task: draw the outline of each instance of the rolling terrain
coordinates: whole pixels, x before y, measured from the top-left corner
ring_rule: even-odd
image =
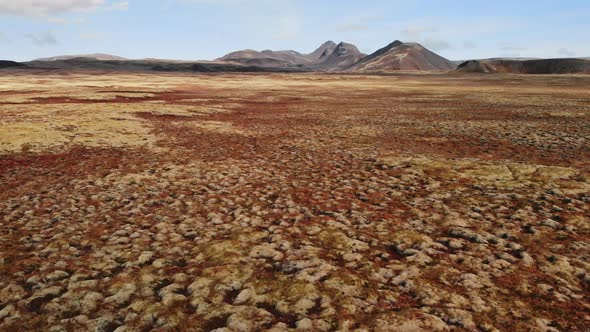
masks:
[[[303,69],[283,67],[272,68],[258,65],[246,65],[230,62],[200,61],[196,62],[188,61],[148,60],[98,60],[90,58],[72,58],[74,59],[47,61],[36,61],[21,63],[23,67],[33,72],[52,71],[68,71],[72,70],[93,71],[130,72],[142,72],[146,73],[157,72],[257,72],[280,72],[301,71]]]
[[[0,60],[0,69],[7,68],[25,67],[25,65],[18,62],[6,60]]]
[[[271,50],[258,51],[249,49],[232,52],[213,61],[189,61],[154,59],[129,60],[121,57],[101,53],[75,56],[59,56],[44,58],[22,63],[7,61],[0,62],[0,69],[20,66],[36,70],[107,70],[119,72],[239,72],[384,72],[411,71],[450,71],[455,70],[460,73],[502,73],[525,74],[559,74],[590,73],[590,60],[583,58],[558,59],[514,58],[496,58],[461,61],[451,61],[429,50],[420,44],[397,40],[369,55],[364,54],[353,44],[342,42],[337,44],[329,40],[308,55],[292,50],[275,51]]]
[[[571,74],[575,73],[590,74],[590,60],[571,58],[564,59],[545,59],[523,60],[511,60],[507,59],[489,60],[473,60],[462,63],[458,66],[457,71],[467,73],[473,72],[478,73],[502,73],[525,74]]]
[[[590,325],[590,222],[590,75],[483,75],[390,73],[386,75],[299,73],[200,73],[84,71],[9,69],[0,71],[0,331],[556,331],[586,332]]]
[[[93,53],[95,54],[73,55],[67,55],[57,56],[45,58],[41,58],[33,60],[34,61],[51,61],[66,60],[70,60],[78,58],[87,58],[97,60],[126,60],[128,59],[122,57],[108,54],[98,53]]]
[[[303,54],[292,50],[282,51],[277,51],[267,50],[259,52],[254,50],[243,50],[230,53],[216,60],[217,61],[228,62],[272,68],[281,68],[296,67],[305,68],[309,70],[323,70],[334,71],[341,70],[357,62],[365,56],[358,49],[355,45],[343,42],[336,44],[331,41],[327,41],[310,54]]]

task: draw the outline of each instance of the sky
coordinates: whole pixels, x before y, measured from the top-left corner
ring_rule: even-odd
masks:
[[[454,60],[496,57],[590,57],[590,0],[497,0],[493,1],[459,0],[169,0],[0,0],[0,59],[23,61],[41,57],[70,54],[107,53],[135,59],[150,58],[193,60],[211,60],[238,49],[293,49],[303,53],[311,52],[326,40],[351,42],[362,51],[369,54],[395,40],[417,42],[445,57]]]

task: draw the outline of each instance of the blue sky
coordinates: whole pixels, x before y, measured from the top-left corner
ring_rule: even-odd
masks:
[[[494,1],[432,0],[142,0],[0,0],[0,59],[28,60],[39,57],[65,54],[108,53],[130,58],[213,59],[238,49],[292,49],[302,52],[310,52],[326,40],[345,41],[356,44],[362,52],[370,53],[396,39],[419,42],[434,51],[452,60],[504,56],[545,57],[590,57],[590,0],[498,0]]]

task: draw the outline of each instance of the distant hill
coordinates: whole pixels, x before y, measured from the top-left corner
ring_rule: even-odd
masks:
[[[7,68],[20,67],[24,67],[25,65],[21,63],[13,61],[5,60],[0,60],[0,69]]]
[[[489,61],[481,60],[468,60],[470,61],[465,61],[460,64],[456,70],[457,72],[472,73],[496,73],[497,69]]]
[[[107,54],[97,53],[93,53],[95,54],[73,55],[65,55],[43,58],[39,58],[32,61],[49,61],[68,60],[78,58],[90,58],[92,59],[104,61],[109,60],[128,60],[125,58],[113,55]]]
[[[82,55],[67,55],[44,58],[22,63],[0,59],[0,69],[60,70],[88,70],[126,72],[148,72],[153,71],[168,72],[287,72],[340,71],[345,72],[398,71],[444,71],[455,70],[459,73],[505,73],[528,74],[547,74],[590,73],[590,58],[539,59],[535,58],[494,58],[464,61],[450,61],[419,44],[397,40],[369,55],[362,54],[355,45],[343,42],[337,44],[332,41],[325,42],[312,52],[307,54],[291,50],[271,51],[242,50],[230,53],[214,61],[194,61],[146,58],[138,60],[130,60],[112,55],[99,53]]]
[[[410,70],[433,71],[443,71],[455,69],[456,65],[451,61],[434,53],[417,43],[404,43],[397,40],[392,43],[355,63],[347,70],[354,71],[372,71],[395,70]]]
[[[318,61],[314,66],[315,69],[326,70],[343,70],[356,63],[366,56],[365,54],[361,53],[355,45],[347,43],[341,42],[334,48],[328,48],[320,57]]]
[[[456,64],[457,66],[465,62],[474,60],[481,61],[487,61],[508,60],[522,61],[529,60],[539,60],[542,58],[530,57],[496,57],[492,58],[483,58],[479,59],[459,60],[453,60],[452,62]]]
[[[91,58],[82,57],[64,60],[44,61],[34,61],[23,63],[28,68],[34,70],[82,70],[103,71],[126,72],[148,72],[152,71],[163,72],[287,72],[300,71],[300,69],[294,68],[266,68],[258,66],[249,66],[222,62],[200,61],[181,61],[159,60],[98,60]]]
[[[526,74],[561,74],[584,73],[590,73],[590,60],[571,58],[565,58],[561,59],[547,59],[525,60],[471,60],[460,64],[456,71],[466,73],[503,73]]]
[[[258,51],[249,49],[232,52],[215,60],[218,61],[237,63],[247,65],[259,66],[269,68],[295,67],[312,69],[331,70],[341,69],[359,60],[364,56],[354,45],[345,43],[337,44],[331,41],[327,41],[314,51],[308,54],[304,54],[291,50],[274,51],[270,50]]]
[[[312,63],[306,56],[295,51],[288,50],[282,51],[265,50],[260,52],[255,50],[239,50],[241,51],[232,52],[215,60],[218,61],[237,63],[245,65],[254,65],[264,67],[271,67],[275,68],[280,67],[285,67],[302,65]]]
[[[319,63],[329,55],[332,54],[337,47],[338,46],[335,42],[331,41],[327,41],[314,51],[306,56],[313,61],[315,63]]]

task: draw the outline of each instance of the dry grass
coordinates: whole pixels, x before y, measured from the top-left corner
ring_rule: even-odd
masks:
[[[125,74],[48,72],[33,74],[22,71],[0,76],[0,330],[110,329],[120,326],[141,330],[201,330],[228,327],[238,330],[288,329],[311,320],[314,331],[401,329],[431,331],[517,330],[530,331],[549,326],[561,331],[586,331],[590,321],[588,290],[590,159],[590,78],[581,76],[451,75],[419,73],[391,73],[380,75],[303,74]],[[84,295],[97,296],[96,308]],[[54,294],[38,294],[52,286]],[[61,269],[68,275],[50,274]]]

